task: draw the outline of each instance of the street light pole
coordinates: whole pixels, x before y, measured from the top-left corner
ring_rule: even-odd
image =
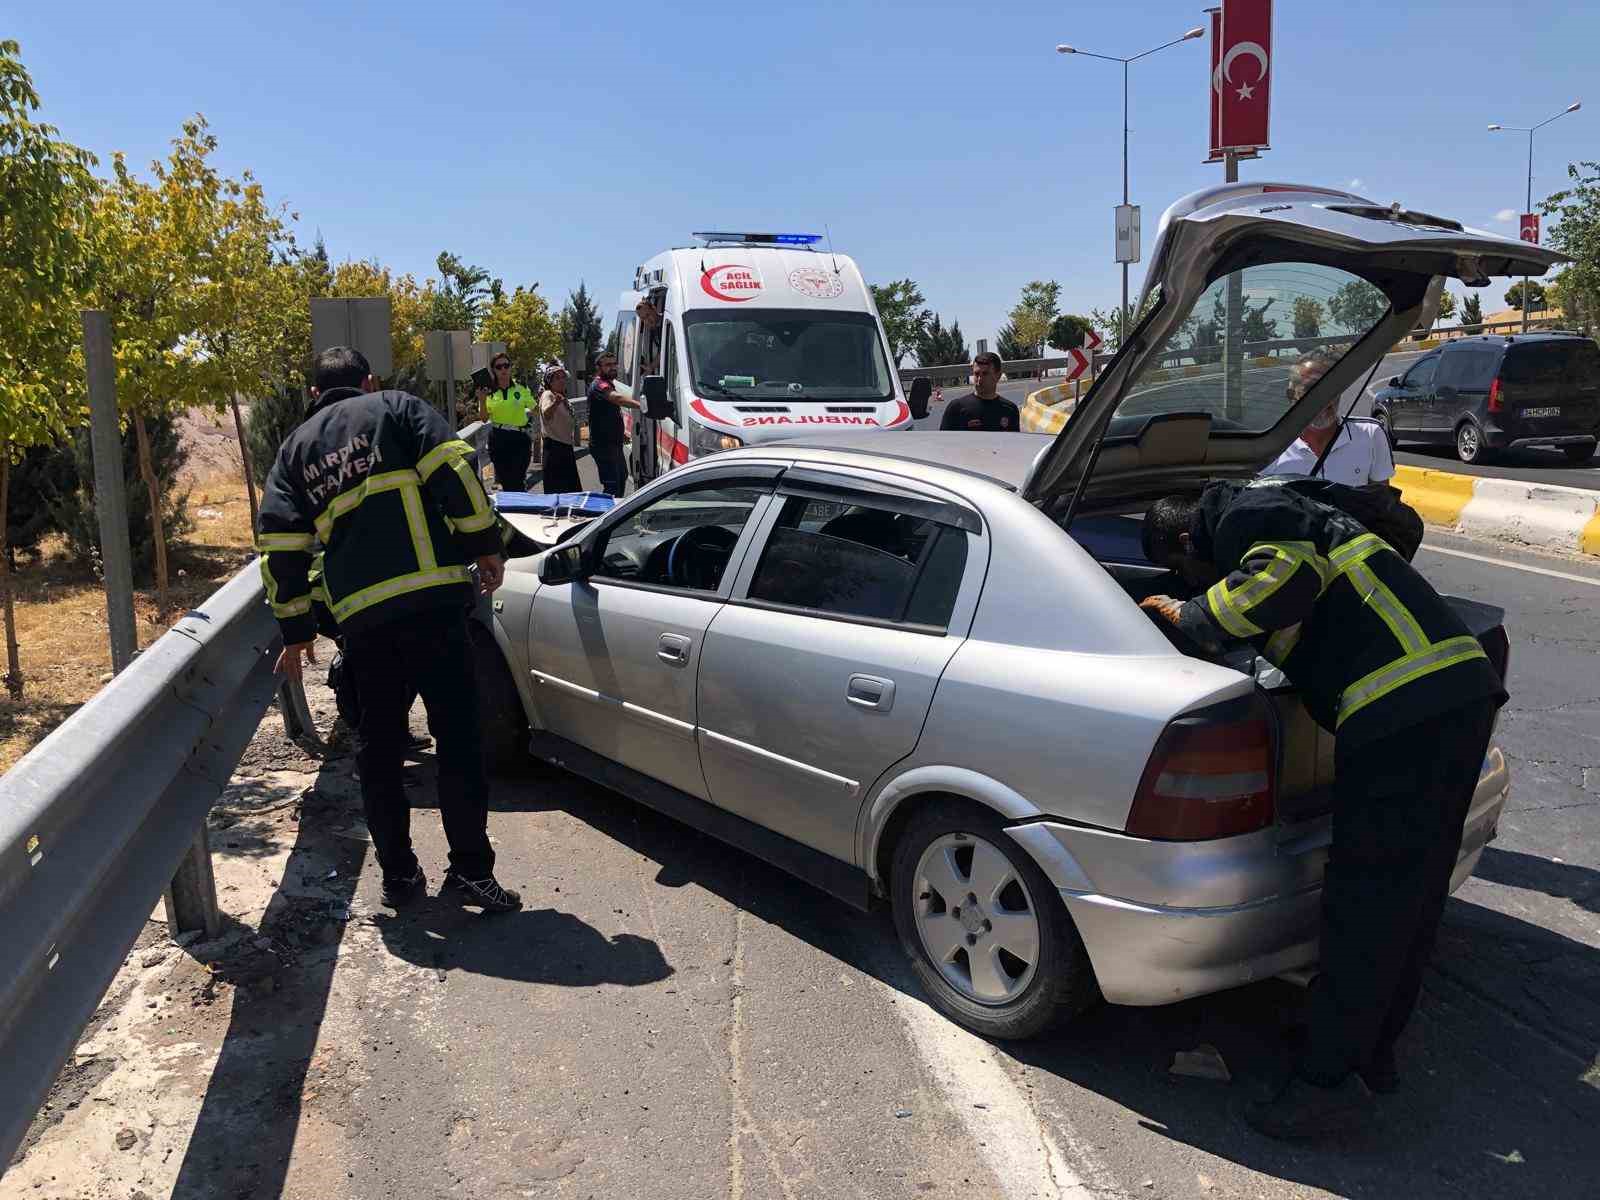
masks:
[[[1080,55],[1120,63],[1124,69],[1122,173],[1123,177],[1122,204],[1126,209],[1130,202],[1129,177],[1129,67],[1131,63],[1181,42],[1202,37],[1206,31],[1201,28],[1195,28],[1176,38],[1135,55],[1127,57],[1110,56],[1079,49],[1068,44],[1059,44],[1056,48],[1058,53]],[[1121,300],[1118,341],[1119,347],[1125,342],[1130,321],[1129,290],[1129,262],[1121,261]]]
[[[1487,126],[1490,132],[1505,131],[1527,132],[1528,136],[1528,158],[1526,204],[1524,213],[1531,214],[1532,204],[1533,156],[1534,133],[1552,122],[1581,108],[1581,101],[1575,101],[1562,111],[1531,127],[1515,127],[1494,123]],[[1523,276],[1521,332],[1527,334],[1529,325],[1531,300],[1530,296],[1531,284],[1530,277]]]

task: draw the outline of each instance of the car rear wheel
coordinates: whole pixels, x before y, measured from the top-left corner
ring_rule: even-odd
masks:
[[[895,846],[890,878],[893,915],[903,949],[933,1005],[956,1022],[984,1036],[1009,1039],[1029,1038],[1091,1006],[1100,996],[1093,969],[1069,914],[1048,878],[987,810],[957,801],[939,801],[915,815]]]
[[[504,657],[490,632],[474,621],[470,626],[470,638],[479,702],[479,724],[483,761],[486,772],[491,775],[510,775],[529,764],[527,719]]]
[[[1482,462],[1487,458],[1487,449],[1484,444],[1481,432],[1472,421],[1464,421],[1456,428],[1455,445],[1457,457],[1461,462],[1470,464]]]
[[[1586,463],[1594,457],[1597,446],[1597,442],[1589,442],[1585,444],[1569,445],[1562,447],[1562,451],[1568,460],[1576,465]]]

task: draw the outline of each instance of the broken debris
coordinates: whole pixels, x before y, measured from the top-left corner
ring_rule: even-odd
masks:
[[[1168,1072],[1173,1075],[1227,1082],[1231,1082],[1231,1075],[1222,1057],[1215,1047],[1208,1044],[1201,1044],[1191,1051],[1178,1051]]]

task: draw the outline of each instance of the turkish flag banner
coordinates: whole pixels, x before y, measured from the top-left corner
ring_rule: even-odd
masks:
[[[1520,240],[1538,245],[1540,238],[1540,215],[1531,213],[1520,215]]]
[[[1220,53],[1213,75],[1213,87],[1217,97],[1219,146],[1224,150],[1257,149],[1269,147],[1269,109],[1272,44],[1272,19],[1271,0],[1222,0]]]
[[[1222,32],[1221,8],[1207,9],[1210,19],[1210,72],[1208,76],[1209,120],[1209,161],[1217,161],[1223,157],[1220,141],[1220,92],[1219,88]]]

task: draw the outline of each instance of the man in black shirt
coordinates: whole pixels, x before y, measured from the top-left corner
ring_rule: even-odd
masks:
[[[1000,380],[1002,361],[996,353],[984,351],[974,358],[971,370],[974,391],[949,402],[943,410],[940,430],[1001,431],[1019,431],[1020,416],[1017,404],[998,396],[997,387]]]
[[[618,498],[624,494],[628,475],[625,454],[622,409],[627,407],[639,412],[640,404],[616,390],[617,361],[614,355],[604,351],[597,361],[595,378],[587,391],[590,446],[603,491]]]

